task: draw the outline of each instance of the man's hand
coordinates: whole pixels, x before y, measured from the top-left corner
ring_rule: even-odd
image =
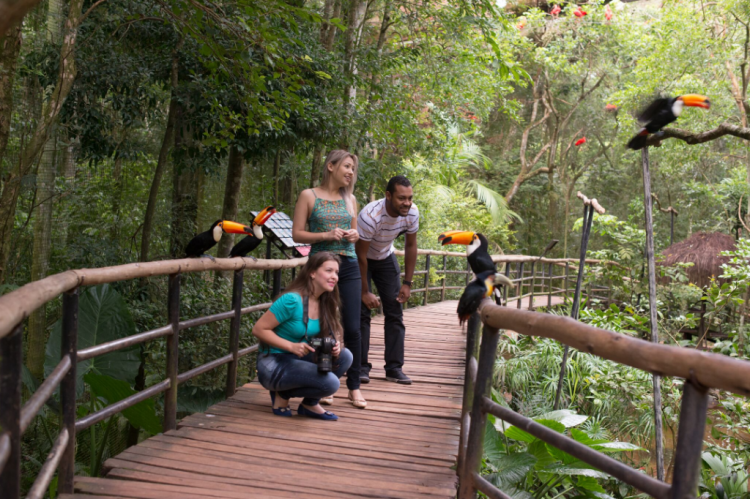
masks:
[[[362,302],[366,308],[371,309],[379,308],[380,304],[380,299],[375,295],[371,292],[362,292]]]
[[[410,286],[406,284],[402,284],[397,299],[398,302],[403,304],[409,300],[411,293],[411,288]]]

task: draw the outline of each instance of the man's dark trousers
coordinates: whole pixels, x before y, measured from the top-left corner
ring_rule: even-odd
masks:
[[[405,327],[403,321],[402,304],[397,301],[401,286],[399,263],[395,254],[391,255],[383,260],[368,259],[368,266],[367,279],[368,289],[372,290],[373,281],[381,299],[385,318],[385,371],[396,370],[401,370],[404,362]],[[362,350],[361,355],[363,371],[368,372],[372,366],[368,359],[370,340],[371,311],[363,305],[361,309],[361,322],[360,327]]]

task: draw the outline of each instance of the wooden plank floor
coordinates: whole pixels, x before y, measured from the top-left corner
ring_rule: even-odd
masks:
[[[383,366],[383,317],[373,319],[370,359],[375,366],[371,373],[371,383],[362,387],[369,404],[366,410],[355,409],[348,401],[344,379],[331,409],[341,417],[337,422],[320,421],[302,417],[282,418],[272,415],[269,393],[256,382],[241,387],[235,396],[212,407],[206,413],[191,415],[180,422],[178,429],[151,438],[105,462],[106,478],[76,477],[76,494],[60,497],[85,499],[118,497],[144,499],[253,498],[453,498],[456,491],[455,459],[457,454],[464,368],[465,337],[455,315],[456,301],[405,310],[406,338],[404,372],[415,381],[410,387],[386,381]],[[300,399],[294,399],[291,406],[296,409]]]

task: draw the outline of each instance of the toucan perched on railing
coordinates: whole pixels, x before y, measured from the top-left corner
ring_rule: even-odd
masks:
[[[469,231],[448,231],[438,235],[438,240],[443,246],[451,244],[461,244],[467,246],[467,259],[473,273],[477,275],[483,272],[491,270],[497,273],[496,266],[491,257],[488,250],[488,241],[483,234]]]
[[[244,257],[259,246],[262,241],[263,237],[262,227],[268,220],[272,216],[277,212],[273,206],[268,206],[259,213],[253,220],[251,224],[252,230],[252,234],[244,238],[232,247],[230,253],[230,257]]]
[[[443,246],[450,244],[463,244],[467,246],[467,257],[470,267],[476,278],[467,285],[459,301],[457,312],[461,323],[465,322],[478,308],[483,299],[492,295],[498,285],[513,287],[513,283],[507,276],[497,273],[496,266],[488,251],[488,241],[484,235],[468,231],[448,231],[439,235],[438,239]]]
[[[210,229],[195,236],[187,245],[185,251],[187,257],[192,258],[198,258],[203,256],[207,256],[213,260],[212,256],[204,254],[219,242],[223,233],[248,234],[253,233],[250,227],[232,221],[224,220],[218,220],[212,224]]]
[[[627,147],[634,150],[639,150],[644,148],[647,143],[648,136],[658,132],[664,127],[673,122],[680,116],[684,106],[694,107],[698,107],[706,109],[710,108],[710,100],[705,96],[697,94],[687,94],[675,97],[662,97],[655,100],[639,114],[638,119],[644,126],[628,143]]]

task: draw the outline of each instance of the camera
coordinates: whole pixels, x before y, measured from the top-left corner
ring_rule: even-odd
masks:
[[[328,336],[330,337],[314,337],[309,340],[310,345],[315,349],[314,356],[314,360],[318,368],[318,372],[332,372],[332,352],[336,342],[335,338]]]

